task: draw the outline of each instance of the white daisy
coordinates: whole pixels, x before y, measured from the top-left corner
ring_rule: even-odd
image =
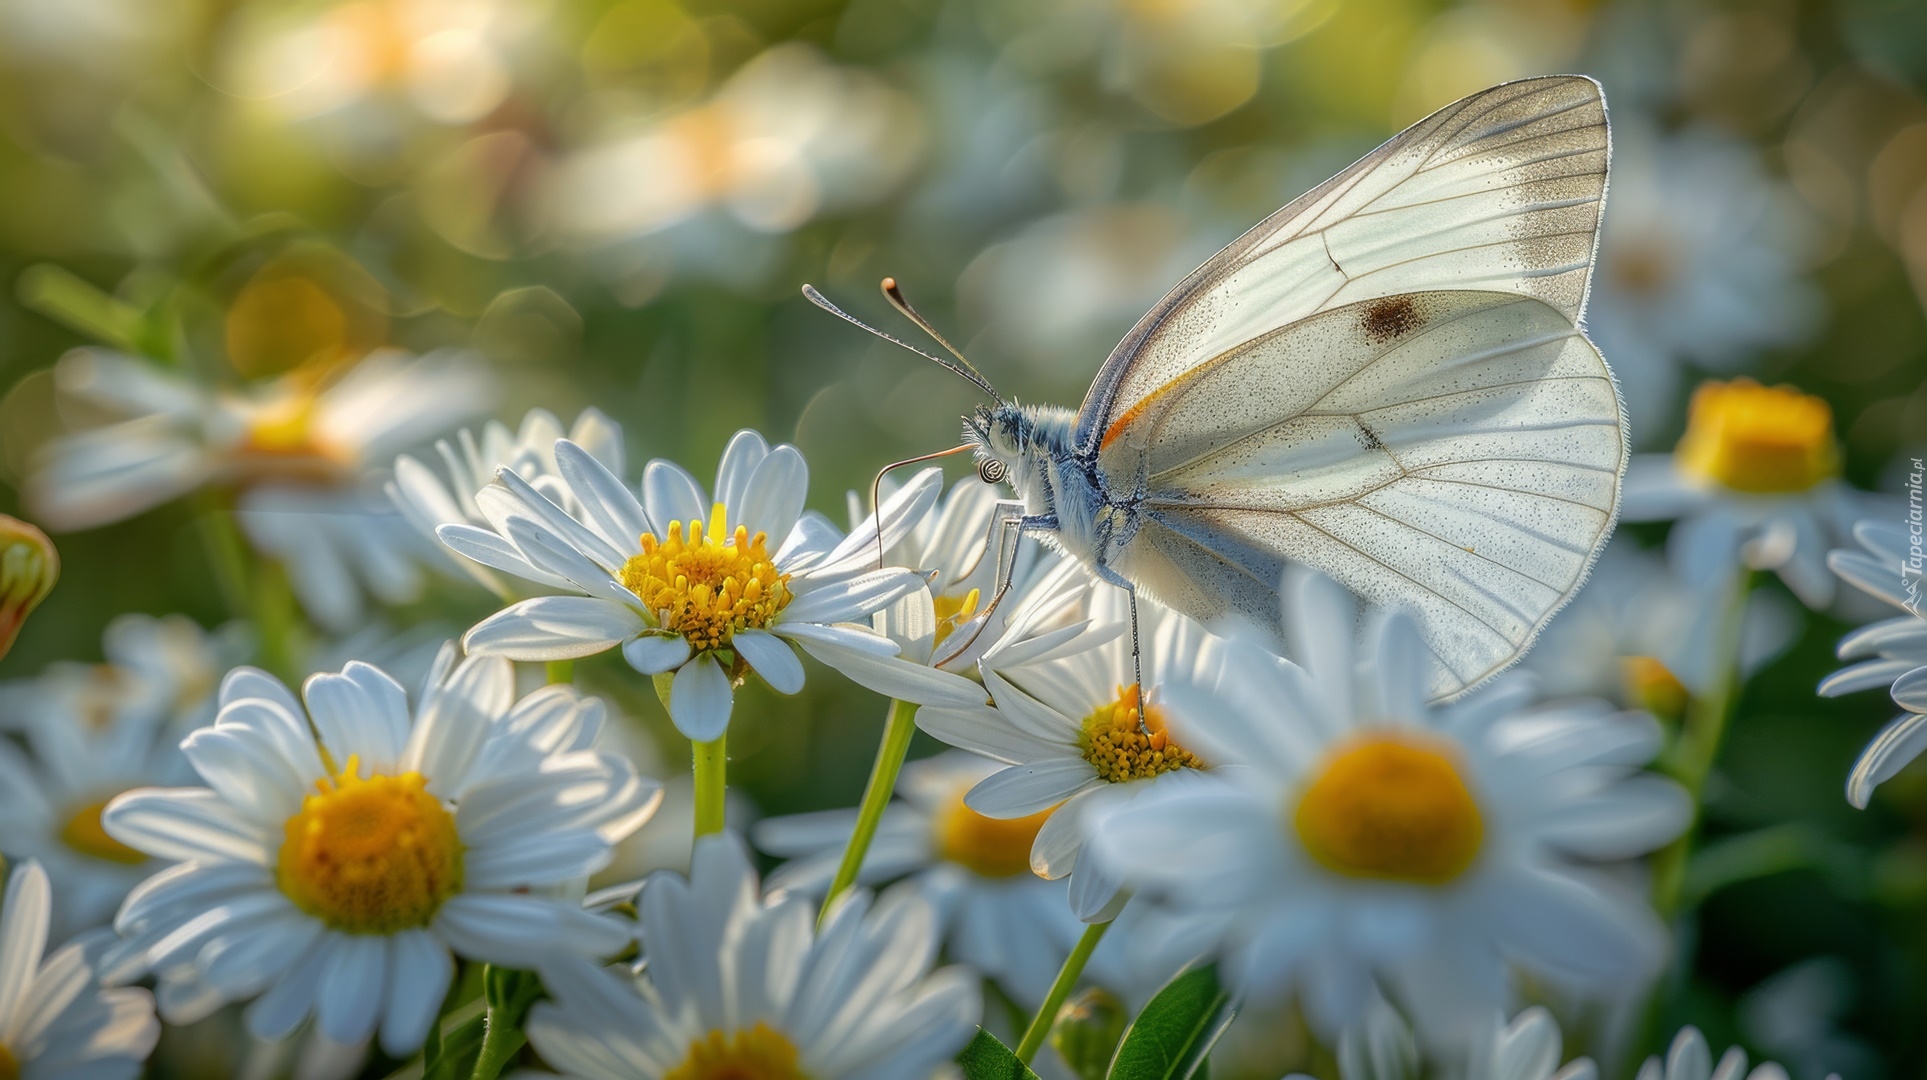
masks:
[[[1716,585],[1733,577],[1742,566],[1775,572],[1804,604],[1816,610],[1831,604],[1835,583],[1825,564],[1830,539],[1844,534],[1851,519],[1850,494],[1839,481],[1840,460],[1828,403],[1787,386],[1765,387],[1746,377],[1727,382],[1706,382],[1694,392],[1687,430],[1672,454],[1634,455],[1626,481],[1622,515],[1627,520],[1675,520],[1668,549],[1682,576],[1693,585]]]
[[[529,411],[515,432],[496,420],[483,427],[479,437],[467,428],[460,431],[452,444],[447,438],[436,441],[435,448],[447,474],[447,480],[412,455],[398,457],[386,492],[404,518],[427,540],[438,543],[437,527],[456,522],[486,528],[489,520],[476,502],[476,494],[491,483],[498,469],[508,468],[569,513],[580,517],[584,511],[562,479],[555,453],[556,442],[565,438],[588,453],[612,473],[619,475],[625,470],[623,430],[597,409],[585,409],[565,433],[555,415],[541,408]],[[516,588],[485,566],[468,558],[456,561],[486,587],[508,600],[517,598]]]
[[[104,828],[120,843],[179,864],[149,879],[130,894],[115,923],[124,940],[110,954],[105,975],[111,982],[158,974],[162,1013],[172,1022],[189,1022],[225,1001],[257,998],[246,1015],[252,1034],[281,1039],[311,1014],[328,1040],[353,1044],[379,1032],[382,1048],[399,1056],[419,1047],[450,983],[454,956],[536,970],[563,956],[599,957],[620,950],[631,933],[565,896],[609,860],[614,842],[635,829],[653,808],[658,792],[619,758],[586,749],[602,719],[602,705],[565,686],[551,686],[514,701],[512,665],[499,658],[470,658],[456,666],[450,649],[411,710],[403,688],[378,669],[359,663],[306,680],[306,711],[284,685],[257,669],[238,668],[224,681],[217,723],[190,736],[182,748],[208,787],[140,790],[120,796],[106,809]]]
[[[1579,594],[1548,626],[1515,671],[1532,675],[1544,697],[1600,697],[1677,719],[1689,695],[1705,693],[1717,677],[1716,630],[1730,607],[1738,581],[1686,582],[1663,559],[1622,536],[1608,545]],[[1793,644],[1801,625],[1800,610],[1776,593],[1757,590],[1748,595],[1740,642],[1741,673],[1753,673]]]
[[[1464,1060],[1452,1062],[1457,1070],[1447,1070],[1444,1075],[1460,1075],[1472,1080],[1596,1080],[1598,1069],[1590,1059],[1583,1057],[1561,1066],[1563,1037],[1557,1022],[1543,1006],[1526,1009],[1508,1023],[1493,1021],[1481,1024],[1469,1035]],[[1423,1059],[1408,1022],[1383,998],[1374,994],[1360,1019],[1347,1026],[1339,1038],[1337,1050],[1339,1080],[1415,1080],[1429,1073],[1420,1067]],[[1310,1080],[1301,1074],[1294,1074],[1286,1080]]]
[[[1220,766],[1197,785],[1157,792],[1110,812],[1089,827],[1090,858],[1167,911],[1166,934],[1216,948],[1231,982],[1262,1002],[1296,990],[1311,1022],[1327,1034],[1357,1019],[1377,983],[1414,1019],[1428,1042],[1447,1042],[1506,1005],[1512,968],[1565,985],[1600,990],[1630,986],[1652,973],[1663,953],[1663,931],[1649,908],[1585,865],[1647,853],[1676,836],[1691,820],[1691,803],[1673,782],[1637,769],[1661,749],[1661,731],[1652,718],[1584,702],[1522,711],[1522,687],[1501,685],[1447,708],[1428,707],[1425,694],[1434,661],[1408,618],[1395,616],[1373,626],[1361,655],[1356,645],[1354,600],[1330,580],[1295,570],[1285,583],[1288,636],[1302,667],[1277,661],[1252,640],[1231,647],[1224,665],[1239,674],[1210,686],[1174,685],[1167,700],[1173,736]]]
[[[921,898],[908,891],[888,892],[873,903],[867,892],[849,892],[814,933],[815,910],[801,895],[763,895],[740,839],[727,833],[699,839],[689,880],[665,872],[651,878],[640,899],[647,972],[637,981],[587,965],[567,965],[544,977],[555,1001],[536,1004],[526,1025],[530,1041],[548,1064],[580,1080],[722,1080],[733,1077],[929,1080],[969,1040],[982,1008],[977,985],[961,968],[930,971],[937,949],[936,916]]]
[[[670,676],[668,710],[677,728],[694,742],[712,742],[725,734],[735,685],[752,670],[781,694],[800,691],[805,675],[792,643],[872,690],[915,703],[980,701],[982,691],[966,679],[896,659],[897,644],[858,623],[922,587],[922,577],[906,568],[875,568],[879,519],[885,548],[895,543],[935,497],[941,474],[930,469],[881,507],[879,515],[845,538],[820,517],[803,513],[808,467],[793,445],[770,446],[752,430],[734,437],[722,457],[713,499],[688,472],[666,461],[652,461],[644,474],[641,499],[590,452],[565,439],[554,444],[560,481],[579,508],[574,514],[507,468],[475,498],[491,525],[443,524],[437,533],[450,548],[485,565],[574,595],[541,596],[516,603],[470,629],[463,644],[471,653],[531,661],[569,660],[620,646],[627,663],[646,676]]]
[[[1093,819],[1106,809],[1159,788],[1191,784],[1215,761],[1199,755],[1168,734],[1162,709],[1164,689],[1180,683],[1214,681],[1221,673],[1221,641],[1181,615],[1147,601],[1140,605],[1145,689],[1141,699],[1134,681],[1126,595],[1118,589],[1102,588],[1090,600],[1090,619],[1041,631],[1020,624],[982,659],[983,678],[996,706],[923,708],[917,725],[940,740],[1006,764],[972,789],[965,800],[972,810],[996,819],[1021,818],[1055,809],[1038,832],[1029,857],[1032,871],[1050,880],[1072,874],[1070,896],[1074,912],[1089,923],[1114,917],[1123,898],[1116,879],[1099,868],[1074,874]]]
[[[0,1076],[36,1080],[135,1080],[157,1041],[160,1028],[149,991],[136,988],[101,989],[96,975],[100,938],[72,942],[45,956],[54,897],[45,873],[36,861],[28,860],[11,868],[0,910]]]
[[[1900,771],[1927,749],[1927,619],[1920,614],[1920,571],[1913,566],[1910,534],[1900,523],[1868,520],[1856,523],[1852,532],[1863,550],[1835,550],[1828,556],[1828,564],[1839,576],[1864,591],[1900,609],[1904,614],[1862,627],[1840,640],[1837,655],[1843,660],[1859,660],[1822,680],[1818,688],[1819,695],[1832,697],[1876,687],[1890,687],[1893,700],[1905,710],[1872,741],[1856,763],[1847,782],[1847,798],[1857,807],[1865,808],[1875,787]]]
[[[217,676],[239,656],[236,634],[208,635],[183,616],[124,615],[110,624],[105,634],[106,664],[54,664],[40,677],[0,684],[0,729],[19,734],[26,748],[0,739],[0,833],[10,854],[34,856],[43,864],[63,902],[54,914],[54,931],[60,938],[107,923],[129,889],[161,867],[103,832],[100,814],[112,798],[133,788],[187,782],[192,774],[177,745],[182,735],[210,720]]]
[[[1716,1067],[1705,1038],[1695,1027],[1687,1026],[1678,1032],[1663,1062],[1658,1056],[1648,1058],[1637,1073],[1637,1080],[1789,1080],[1786,1071],[1774,1062],[1764,1062],[1748,1071],[1747,1053],[1738,1046],[1730,1047],[1720,1058]]]
[[[905,764],[896,789],[901,798],[886,808],[858,880],[872,886],[904,878],[938,913],[946,954],[996,982],[1020,1004],[1033,1010],[1042,1002],[1061,965],[1084,929],[1067,906],[1065,880],[1048,881],[1030,873],[1030,851],[1049,811],[1007,821],[983,816],[964,804],[965,792],[1001,768],[995,761],[954,751]],[[791,861],[770,876],[769,887],[820,898],[827,889],[856,822],[857,811],[851,808],[765,820],[752,831],[759,848]]]
[[[884,565],[912,567],[927,575],[926,586],[878,614],[877,628],[899,644],[901,658],[965,675],[975,674],[977,662],[1021,621],[1035,632],[1053,629],[1077,618],[1090,591],[1090,577],[1070,559],[1039,545],[1017,545],[1014,565],[1007,565],[1011,586],[995,612],[989,608],[999,586],[997,517],[998,489],[973,475],[953,484],[945,498],[933,504],[885,554]],[[848,496],[852,529],[863,529],[862,496],[852,491]],[[887,483],[882,491],[893,496],[897,490]]]
[[[413,533],[377,508],[378,493],[362,491],[363,469],[490,407],[495,387],[485,368],[467,353],[443,352],[415,358],[389,349],[321,375],[307,369],[238,389],[213,389],[150,362],[97,349],[80,349],[63,358],[54,370],[59,393],[82,407],[122,417],[116,422],[54,439],[38,452],[23,494],[38,516],[55,530],[81,529],[118,521],[209,485],[233,489],[241,527],[253,544],[282,563],[305,610],[332,629],[346,629],[359,617],[363,590],[391,603],[413,599],[422,583],[409,551]]]
[[[1812,236],[1797,196],[1767,173],[1758,150],[1746,141],[1700,129],[1663,136],[1635,117],[1614,113],[1614,168],[1589,307],[1588,328],[1617,373],[1636,432],[1669,429],[1684,369],[1731,373],[1766,349],[1795,344],[1817,328],[1824,302],[1806,270]]]

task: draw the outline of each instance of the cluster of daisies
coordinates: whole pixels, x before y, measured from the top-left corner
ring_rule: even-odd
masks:
[[[1285,583],[1285,644],[1143,604],[1135,643],[1127,599],[1050,550],[1001,548],[997,490],[927,469],[839,524],[807,508],[808,467],[798,450],[744,430],[725,448],[712,485],[663,459],[629,474],[623,431],[599,412],[491,424],[369,468],[481,398],[456,357],[384,361],[345,380],[277,385],[253,399],[207,397],[103,354],[64,361],[62,384],[135,415],[51,446],[30,495],[60,525],[105,521],[194,490],[226,492],[242,562],[282,567],[318,627],[342,625],[351,564],[404,592],[414,575],[439,572],[492,594],[501,608],[448,641],[363,630],[277,650],[307,675],[297,687],[257,665],[268,628],[127,615],[108,628],[103,665],[64,664],[0,688],[0,846],[10,861],[0,925],[0,1078],[136,1075],[166,1024],[191,1025],[233,1008],[260,1045],[298,1043],[344,1076],[379,1061],[445,1058],[460,1025],[487,1011],[477,1077],[521,1059],[584,1080],[904,1080],[942,1075],[981,1025],[1046,1074],[1063,1065],[1041,1050],[1056,1021],[1104,998],[1135,1012],[1176,974],[1209,963],[1256,1028],[1293,1018],[1336,1054],[1347,1080],[1428,1073],[1528,1078],[1593,1076],[1590,1061],[1565,1062],[1547,1000],[1579,1016],[1634,1016],[1668,960],[1669,862],[1683,850],[1736,678],[1784,647],[1799,616],[1751,590],[1766,571],[1813,607],[1831,601],[1835,573],[1904,610],[1849,637],[1826,694],[1889,686],[1905,712],[1866,753],[1848,787],[1856,804],[1927,745],[1927,627],[1908,602],[1900,521],[1855,526],[1823,402],[1744,379],[1702,387],[1677,450],[1634,462],[1627,515],[1676,520],[1667,560],[1621,549],[1523,667],[1448,705],[1426,699],[1435,660],[1403,612],[1368,610],[1326,577],[1294,570]],[[727,827],[727,734],[745,680],[798,693],[807,658],[894,701],[862,806]],[[615,650],[691,744],[693,783],[673,799],[603,701],[575,685],[570,661]],[[589,890],[675,812],[683,846],[645,883]],[[1689,1029],[1642,1076],[1703,1080],[1714,1072],[1705,1041]],[[952,748],[906,764],[917,728]],[[750,844],[782,865],[761,882]],[[1827,552],[1850,527],[1861,550]]]

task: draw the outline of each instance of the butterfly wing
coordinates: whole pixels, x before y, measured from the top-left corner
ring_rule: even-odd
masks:
[[[1106,451],[1115,479],[1141,490],[1139,530],[1117,559],[1118,569],[1173,606],[1206,620],[1233,613],[1279,628],[1279,588],[1287,559],[1319,568],[1374,604],[1412,610],[1443,665],[1431,689],[1439,697],[1468,688],[1509,664],[1578,587],[1612,527],[1628,448],[1616,389],[1604,360],[1564,312],[1540,299],[1503,292],[1419,292],[1342,306],[1286,326],[1196,366],[1155,395]]]
[[[1448,105],[1261,222],[1173,288],[1125,337],[1100,370],[1079,413],[1075,444],[1087,454],[1111,437],[1137,406],[1184,370],[1306,316],[1353,302],[1429,289],[1496,290],[1537,297],[1579,323],[1591,272],[1606,181],[1609,141],[1604,100],[1597,82],[1582,76],[1554,76],[1503,84]]]
[[[1504,84],[1445,107],[1259,224],[1175,287],[1123,340],[1101,370],[1078,417],[1077,447],[1096,456],[1115,489],[1144,493],[1140,529],[1115,566],[1170,604],[1204,619],[1233,611],[1276,627],[1285,559],[1319,567],[1374,603],[1413,609],[1444,664],[1433,692],[1452,695],[1506,666],[1578,586],[1613,524],[1626,451],[1621,407],[1607,366],[1579,328],[1597,242],[1610,147],[1601,89],[1588,77],[1558,76]]]

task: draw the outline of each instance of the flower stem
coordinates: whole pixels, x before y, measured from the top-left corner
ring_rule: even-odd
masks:
[[[709,742],[692,743],[694,786],[694,835],[698,838],[720,832],[724,829],[724,817],[726,782],[726,735]]]
[[[574,661],[569,659],[548,661],[545,666],[548,684],[571,684],[574,680]]]
[[[1016,1055],[1026,1066],[1032,1061],[1051,1030],[1058,1012],[1076,984],[1086,964],[1112,923],[1108,921],[1089,925],[1067,958],[1041,1006],[1023,1035],[1016,1049]]]
[[[471,1076],[472,1080],[494,1080],[513,1061],[527,1042],[522,1026],[531,1005],[541,992],[541,983],[533,973],[489,965],[484,972],[484,995],[488,1006],[481,1047]]]
[[[872,843],[883,813],[891,798],[915,730],[916,704],[901,701],[892,701],[882,737],[861,804],[856,825],[820,910],[818,921],[819,929],[837,897],[856,882],[863,862]]]
[[[1662,768],[1686,788],[1695,809],[1695,820],[1684,833],[1655,857],[1653,871],[1654,904],[1662,918],[1670,919],[1676,912],[1685,882],[1687,867],[1703,815],[1699,811],[1705,785],[1714,765],[1728,725],[1738,701],[1741,681],[1740,654],[1746,607],[1757,578],[1757,572],[1748,569],[1736,580],[1715,632],[1714,653],[1716,665],[1706,690],[1690,699],[1679,734],[1662,761]]]

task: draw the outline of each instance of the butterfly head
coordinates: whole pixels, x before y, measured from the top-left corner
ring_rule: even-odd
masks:
[[[1038,489],[1053,461],[1066,453],[1074,416],[1068,410],[1008,403],[979,406],[965,418],[964,438],[973,445],[980,478],[988,483],[1008,482],[1021,498]]]

